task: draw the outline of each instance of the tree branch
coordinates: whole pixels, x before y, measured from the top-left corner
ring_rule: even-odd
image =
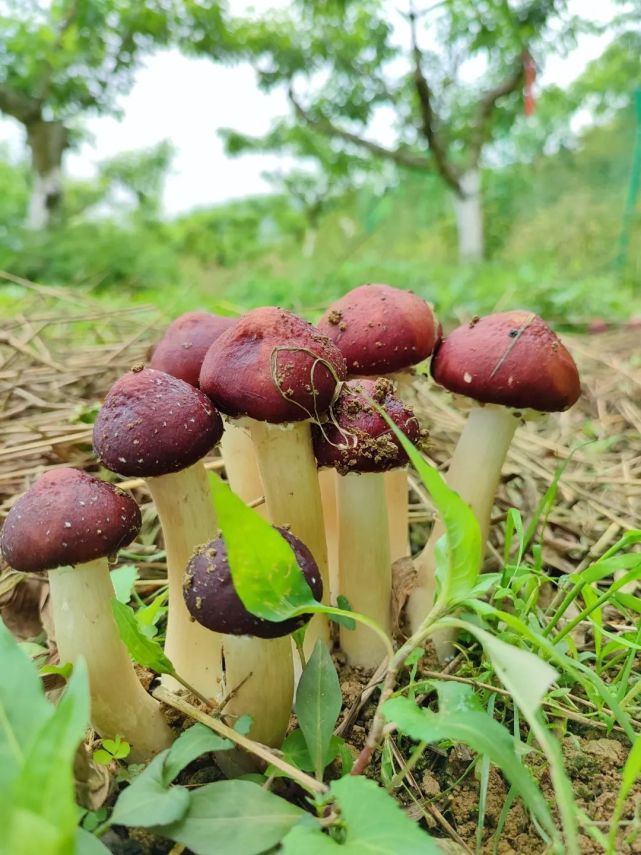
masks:
[[[495,87],[484,94],[479,103],[476,122],[472,130],[470,140],[470,151],[469,162],[472,169],[478,165],[482,149],[487,139],[488,127],[492,114],[499,100],[510,94],[519,87],[523,79],[523,63],[519,62],[512,73]]]
[[[449,162],[446,148],[437,130],[438,120],[433,107],[431,90],[422,69],[422,54],[418,45],[416,29],[416,15],[415,11],[410,11],[409,16],[414,62],[414,83],[418,98],[421,117],[421,130],[427,141],[438,171],[443,179],[456,195],[463,196],[463,192],[460,185],[460,176],[458,170]]]
[[[39,119],[41,115],[41,103],[37,100],[30,97],[4,84],[0,83],[0,111],[11,116],[26,125]]]
[[[426,158],[417,156],[399,149],[390,149],[360,136],[336,125],[326,117],[318,118],[311,115],[297,100],[290,83],[288,91],[288,96],[296,115],[309,126],[328,136],[335,136],[353,144],[377,156],[391,161],[402,167],[424,171],[429,170],[430,166],[429,162]]]

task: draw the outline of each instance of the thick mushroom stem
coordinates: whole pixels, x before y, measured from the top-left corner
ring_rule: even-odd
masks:
[[[320,570],[323,584],[323,602],[328,604],[330,591],[327,554],[320,489],[309,423],[301,421],[280,425],[250,420],[252,437],[265,493],[267,512],[273,525],[289,527],[293,534],[308,547]],[[305,638],[305,654],[311,654],[318,638],[329,641],[328,623],[323,615],[317,614],[310,621]]]
[[[169,592],[169,607],[165,651],[181,677],[207,697],[219,701],[231,697],[224,710],[235,715],[249,714],[253,719],[251,737],[277,747],[281,743],[288,723],[293,694],[293,677],[289,676],[292,666],[291,644],[287,638],[282,650],[265,639],[239,637],[213,632],[194,621],[186,607],[183,594],[186,567],[196,547],[210,541],[216,534],[216,518],[205,467],[199,462],[183,471],[147,480],[162,525],[167,557]]]
[[[181,471],[146,479],[162,528],[167,558],[169,604],[165,651],[180,676],[205,696],[212,699],[217,698],[222,690],[222,635],[210,631],[193,621],[186,607],[182,591],[187,564],[196,546],[206,543],[216,534],[217,523],[206,471],[203,464],[199,462]],[[167,678],[167,684],[176,684],[171,678]]]
[[[338,541],[338,521],[336,480],[339,476],[334,468],[325,468],[318,471],[319,486],[320,488],[326,540],[328,559],[328,571],[330,590],[330,603],[335,604],[340,593],[339,586]]]
[[[391,556],[392,562],[412,554],[409,539],[408,475],[407,468],[402,467],[385,473],[385,487],[389,521],[389,533]]]
[[[126,649],[120,638],[111,609],[111,601],[115,596],[106,559],[102,558],[74,567],[63,567],[49,571],[50,593],[56,630],[56,638],[61,662],[75,662],[79,656],[83,656],[87,664],[90,686],[92,724],[101,737],[112,738],[120,734],[131,746],[130,760],[144,762],[171,745],[173,737],[159,705],[144,689],[138,679]]]
[[[291,640],[290,636],[271,639],[261,639],[249,636],[225,636],[223,645],[225,664],[227,701],[224,705],[223,714],[233,716],[252,715],[253,721],[250,733],[251,738],[263,744],[278,748],[283,742],[289,722],[294,694],[294,669]]]
[[[220,447],[225,467],[226,476],[231,489],[246,503],[252,503],[261,498],[264,492],[253,444],[245,420],[241,419],[234,420],[225,418],[225,430],[220,442]],[[254,509],[262,516],[266,516],[265,504],[261,504]]]
[[[446,479],[448,485],[460,495],[473,511],[481,530],[481,543],[485,544],[489,534],[491,513],[504,462],[518,422],[513,412],[502,406],[486,405],[471,410],[452,457]],[[433,604],[436,590],[435,566],[435,545],[445,530],[442,521],[438,519],[423,550],[415,560],[417,572],[417,586],[409,597],[408,614],[412,632],[416,632]],[[435,638],[435,643],[440,654],[445,651],[445,647]]]
[[[339,521],[339,547],[340,593],[347,597],[352,609],[374,620],[390,635],[391,629],[391,561],[384,473],[350,473],[338,477],[337,490]],[[351,664],[375,669],[386,655],[381,641],[368,627],[358,624],[353,631],[340,626],[341,646]]]

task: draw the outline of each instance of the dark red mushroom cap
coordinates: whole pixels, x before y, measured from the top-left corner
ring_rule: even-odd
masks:
[[[335,467],[342,475],[351,472],[382,472],[404,465],[407,461],[407,455],[387,423],[371,404],[370,399],[383,408],[398,427],[414,444],[418,443],[421,433],[419,424],[414,414],[394,393],[394,384],[386,378],[380,378],[375,381],[367,379],[352,380],[344,384],[339,397],[332,408],[333,420],[318,426],[313,424],[312,432],[315,455],[320,467]]]
[[[330,306],[318,323],[318,328],[333,340],[345,357],[349,374],[378,375],[404,369],[417,364],[430,356],[441,335],[441,328],[429,304],[413,293],[383,284],[365,284],[354,289]]]
[[[7,565],[21,572],[38,572],[65,566],[85,563],[111,554],[132,541],[140,530],[141,520],[139,508],[130,494],[115,486],[76,469],[60,468],[48,472],[38,478],[10,510],[0,534],[0,548]]]
[[[154,349],[150,363],[150,367],[169,374],[197,387],[201,367],[205,354],[215,339],[236,322],[236,318],[220,316],[202,311],[184,313],[171,323]]]
[[[200,376],[200,386],[222,412],[232,417],[243,416],[275,424],[316,418],[327,410],[335,394],[337,384],[346,374],[345,362],[340,352],[330,340],[310,324],[292,313],[273,307],[263,307],[248,312],[214,342],[205,356]]]
[[[273,622],[259,618],[248,611],[238,596],[233,584],[225,543],[222,538],[217,538],[208,544],[197,548],[188,565],[183,588],[185,602],[190,613],[200,624],[213,631],[235,635],[249,635],[265,638],[277,638],[291,633],[309,621],[311,615],[303,615],[280,622]],[[315,599],[321,602],[323,590],[320,572],[310,552],[302,542],[285,529],[277,529],[292,547],[298,564],[303,573]]]
[[[449,390],[483,403],[491,403],[517,409],[532,409],[544,412],[562,411],[573,405],[580,395],[580,382],[577,367],[572,357],[556,335],[538,315],[524,311],[512,311],[484,316],[457,328],[446,337],[432,358],[431,369],[435,381]]]
[[[109,469],[122,475],[147,477],[163,475],[184,469],[201,459],[219,440],[223,431],[222,419],[206,395],[188,384],[165,373],[151,369],[133,369],[112,386],[97,417],[93,434],[94,448],[102,463]]]

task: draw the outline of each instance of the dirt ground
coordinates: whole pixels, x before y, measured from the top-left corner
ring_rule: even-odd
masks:
[[[543,536],[543,559],[550,575],[576,572],[614,543],[628,529],[641,529],[641,331],[621,328],[601,334],[563,336],[581,369],[583,396],[571,411],[520,427],[506,465],[497,503],[487,569],[496,568],[501,560],[504,515],[510,507],[518,507],[527,521],[561,463],[565,463],[558,496]],[[91,447],[91,419],[110,384],[133,364],[143,361],[150,344],[164,324],[154,310],[137,307],[108,314],[89,304],[74,304],[57,313],[44,310],[2,324],[0,336],[0,521],[35,477],[47,469],[67,465],[98,471]],[[480,787],[473,767],[473,755],[462,747],[428,750],[397,795],[412,817],[452,844],[448,851],[474,852]],[[615,732],[585,728],[575,722],[566,722],[561,737],[565,760],[580,807],[606,835],[628,748],[626,741]],[[493,838],[507,791],[504,779],[492,768],[481,852],[507,855],[546,851],[519,802],[511,807],[496,851]],[[0,613],[19,637],[30,638],[47,628],[47,584],[0,568]],[[431,432],[427,455],[438,468],[446,464],[465,417],[455,401],[419,378],[414,385],[415,403],[424,427]],[[140,567],[139,594],[150,597],[163,581],[164,562],[158,554],[159,532],[147,493],[139,480],[125,482],[142,505],[144,524],[141,538],[130,550]],[[341,672],[345,703],[341,729],[356,750],[363,742],[376,698],[367,675],[342,667]],[[637,786],[628,800],[619,835],[618,853],[641,853],[641,787]],[[413,496],[411,520],[414,547],[423,542],[434,515],[421,488],[412,477]],[[552,805],[554,801],[547,769],[535,751],[528,759]],[[581,841],[585,854],[604,850],[587,836]],[[438,668],[428,652],[422,667],[430,671]],[[139,842],[140,851],[150,851],[148,844]],[[215,455],[209,465],[221,468]]]

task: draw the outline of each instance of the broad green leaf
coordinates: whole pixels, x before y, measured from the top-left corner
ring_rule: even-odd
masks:
[[[60,701],[49,718],[41,724],[23,759],[21,768],[10,789],[2,794],[8,808],[8,819],[2,833],[6,835],[8,852],[20,852],[24,846],[23,836],[29,816],[35,819],[28,836],[32,850],[64,853],[70,850],[76,833],[77,813],[74,801],[73,758],[89,723],[89,688],[85,663],[81,660],[76,663],[73,675]]]
[[[421,454],[380,407],[374,404],[387,422],[406,452],[412,464],[417,471],[444,523],[446,530],[445,541],[448,548],[444,549],[440,541],[435,551],[441,584],[439,599],[445,604],[451,604],[465,599],[473,588],[480,571],[483,551],[479,526],[473,513],[461,497],[448,487],[442,475],[425,461]]]
[[[342,702],[340,685],[334,664],[325,644],[318,640],[301,676],[296,693],[295,711],[311,757],[316,776],[320,781],[325,767],[325,759]]]
[[[118,601],[125,604],[129,602],[132,596],[136,580],[140,577],[137,567],[132,564],[127,564],[115,569],[110,574],[116,597]]]
[[[408,699],[401,697],[392,698],[383,705],[383,714],[387,720],[395,723],[400,731],[419,741],[433,743],[445,740],[464,743],[480,754],[487,756],[499,767],[523,799],[527,807],[543,826],[552,833],[554,829],[554,823],[544,798],[531,775],[517,755],[513,738],[508,730],[484,712],[468,709],[459,710],[448,707],[447,701],[452,702],[451,691],[446,690],[450,697],[443,695],[443,686],[437,684],[437,692],[446,698],[445,709],[437,713],[421,709]],[[459,705],[463,695],[458,694]]]
[[[477,626],[467,622],[455,620],[445,620],[445,624],[457,625],[476,636],[483,646],[499,678],[524,713],[530,715],[538,710],[547,691],[553,682],[558,679],[559,674],[549,663],[532,653],[509,644]]]
[[[302,771],[311,772],[315,771],[315,766],[308,749],[303,733],[300,729],[296,729],[287,736],[281,748],[285,760]],[[343,745],[343,739],[332,734],[323,761],[324,769],[337,757]],[[267,774],[277,777],[287,777],[286,773],[270,765]]]
[[[320,827],[302,824],[292,829],[283,842],[283,855],[323,855],[327,852],[334,852],[338,855],[364,855],[370,853],[383,855],[441,855],[441,850],[434,840],[405,815],[397,802],[372,780],[359,776],[345,776],[331,784],[331,793],[338,803],[342,819],[346,826],[344,842],[340,844],[320,832]]]
[[[111,823],[129,826],[150,827],[166,822],[171,822],[181,819],[187,812],[190,800],[190,791],[183,787],[167,786],[164,781],[164,770],[170,748],[157,755],[138,777],[120,794],[111,817]]]
[[[76,837],[75,841],[76,851],[76,855],[109,855],[110,851],[97,837],[82,827],[78,827],[76,831]]]
[[[610,820],[610,828],[608,838],[608,855],[616,855],[616,841],[619,824],[624,808],[627,797],[641,774],[641,734],[639,734],[633,744],[624,766],[622,776],[622,780],[617,797],[613,814]]]
[[[278,531],[251,509],[214,473],[210,473],[210,481],[216,513],[225,540],[233,582],[240,599],[248,610],[261,618],[274,621],[284,620],[306,605],[318,605],[296,561],[291,547]]]
[[[21,765],[28,750],[41,726],[53,713],[53,708],[46,700],[37,669],[26,654],[22,651],[9,631],[0,619],[0,793],[6,793],[11,781],[18,775]],[[5,800],[0,798],[0,817],[2,814],[2,804]]]
[[[181,734],[168,751],[162,767],[162,782],[167,786],[186,766],[201,755],[209,752],[229,750],[234,747],[232,742],[219,736],[209,728],[201,724],[197,723]]]
[[[145,636],[142,632],[137,622],[133,611],[125,604],[114,598],[111,602],[112,610],[121,638],[128,650],[130,655],[135,662],[158,673],[174,674],[175,670],[173,665],[163,652],[158,642]]]
[[[191,792],[189,808],[185,816],[178,822],[157,827],[154,831],[161,836],[183,844],[197,855],[210,855],[214,851],[219,855],[258,855],[269,850],[277,844],[304,813],[301,809],[257,785],[249,781],[229,780],[205,785]]]

